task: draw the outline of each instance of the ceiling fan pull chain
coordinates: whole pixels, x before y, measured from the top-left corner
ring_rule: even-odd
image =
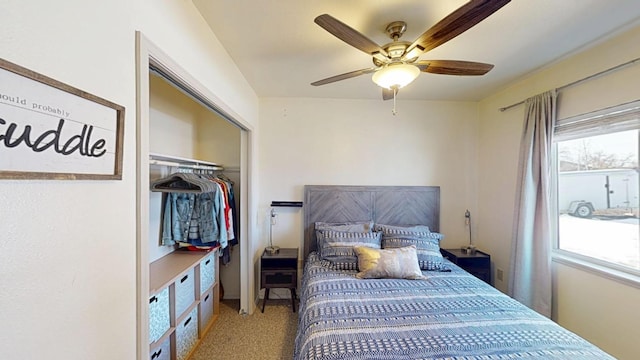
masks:
[[[397,114],[396,107],[396,102],[397,88],[394,87],[393,90],[393,105],[392,114],[395,116]]]

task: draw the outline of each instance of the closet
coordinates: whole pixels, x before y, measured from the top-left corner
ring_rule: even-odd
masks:
[[[162,245],[164,200],[168,192],[151,190],[151,184],[155,181],[169,177],[173,174],[194,172],[215,176],[220,175],[233,184],[235,206],[239,223],[240,197],[240,187],[241,129],[192,97],[160,72],[149,70],[149,125],[148,155],[149,159],[148,218],[149,304],[148,310],[149,359],[184,360],[188,358],[207,331],[215,323],[219,309],[219,301],[224,288],[224,299],[240,299],[240,247],[242,243],[242,235],[238,230],[235,236],[239,245],[229,246],[229,262],[221,265],[221,249],[190,251],[179,250],[177,245]]]

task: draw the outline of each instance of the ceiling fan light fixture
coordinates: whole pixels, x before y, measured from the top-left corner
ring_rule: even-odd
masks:
[[[401,88],[407,85],[416,79],[420,75],[420,70],[417,66],[403,63],[398,63],[394,64],[390,64],[375,72],[372,77],[373,82],[379,86],[388,89]]]

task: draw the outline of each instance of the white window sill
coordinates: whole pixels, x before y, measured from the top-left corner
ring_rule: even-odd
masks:
[[[573,253],[566,251],[556,249],[552,251],[552,261],[591,273],[630,286],[640,289],[640,272],[629,269],[624,269],[615,267],[595,259]]]

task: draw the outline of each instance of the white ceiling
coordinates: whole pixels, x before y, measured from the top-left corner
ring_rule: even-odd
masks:
[[[192,0],[259,97],[300,97],[381,99],[381,90],[371,80],[370,74],[317,87],[311,86],[311,82],[335,75],[374,66],[369,55],[348,45],[312,22],[316,16],[326,13],[349,25],[380,45],[390,42],[384,30],[389,22],[400,20],[407,22],[408,28],[401,40],[412,42],[427,29],[466,2],[464,0]],[[615,32],[640,23],[640,0],[512,0],[511,2],[477,25],[441,46],[420,56],[420,60],[437,59],[477,61],[494,64],[494,69],[484,76],[456,76],[421,73],[419,78],[399,92],[399,98],[429,100],[479,100],[517,79]]]

